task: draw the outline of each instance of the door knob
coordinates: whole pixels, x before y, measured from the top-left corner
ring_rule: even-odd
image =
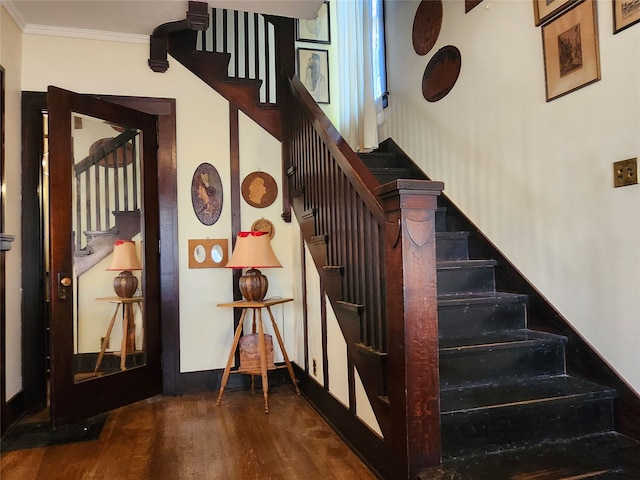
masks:
[[[57,291],[58,300],[66,300],[68,297],[68,293],[67,289],[72,285],[72,281],[70,277],[65,273],[57,273],[57,277],[59,284]]]

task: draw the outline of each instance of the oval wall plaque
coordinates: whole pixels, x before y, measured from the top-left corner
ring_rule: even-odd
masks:
[[[414,19],[412,34],[413,45],[415,52],[419,55],[425,55],[432,49],[436,42],[441,29],[443,14],[443,5],[441,0],[423,0],[418,7]]]
[[[422,90],[424,98],[430,102],[435,102],[440,100],[449,93],[457,81],[461,67],[461,55],[459,50],[455,46],[448,45],[439,50],[428,63],[423,76],[422,85]]]
[[[194,211],[198,219],[205,225],[213,225],[218,219],[221,213],[223,201],[223,195],[221,179],[215,167],[207,163],[203,163],[196,168],[192,179],[191,190],[192,203]]]

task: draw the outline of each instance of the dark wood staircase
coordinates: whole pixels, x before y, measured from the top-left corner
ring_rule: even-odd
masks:
[[[495,270],[498,262],[494,259],[472,258],[469,246],[477,232],[459,230],[460,226],[468,223],[446,197],[441,196],[436,214],[436,234],[441,430],[443,467],[422,472],[422,480],[452,478],[471,479],[530,478],[543,479],[576,478],[601,478],[640,478],[640,444],[616,432],[614,411],[617,394],[615,389],[568,374],[566,367],[567,337],[529,328],[528,295],[497,290]],[[378,152],[359,155],[381,183],[395,180],[397,175],[419,179],[427,178],[390,139]],[[605,443],[610,455],[598,465],[595,461]]]

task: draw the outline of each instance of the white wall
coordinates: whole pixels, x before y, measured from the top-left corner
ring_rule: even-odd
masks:
[[[7,401],[22,389],[21,356],[21,239],[20,235],[21,213],[21,86],[21,63],[22,39],[20,31],[4,7],[0,5],[0,63],[5,71],[5,186],[6,202],[4,206],[5,218],[5,232],[15,236],[11,251],[5,253],[6,279],[6,305],[0,308],[5,308],[6,316],[6,366],[6,379],[0,381],[5,381]]]
[[[435,47],[423,58],[413,51],[411,33],[418,1],[391,1],[386,4],[388,63],[390,101],[384,133],[392,138],[419,163],[432,179],[445,181],[445,191],[517,266],[602,356],[636,391],[640,391],[640,250],[640,185],[613,189],[612,162],[640,155],[640,24],[613,36],[611,1],[597,1],[601,71],[601,81],[546,103],[541,28],[535,27],[531,0],[485,0],[465,16],[463,2],[445,1],[442,29]],[[422,72],[435,52],[447,44],[455,45],[462,53],[462,68],[456,85],[446,97],[435,103],[427,103],[421,95]]]
[[[170,69],[164,74],[153,73],[147,65],[148,44],[122,43],[27,34],[23,36],[22,90],[43,91],[50,85],[82,93],[167,97],[176,99],[177,129],[178,240],[179,244],[181,367],[183,372],[225,367],[232,337],[233,310],[215,307],[218,303],[232,301],[232,271],[227,269],[188,269],[188,239],[227,238],[231,250],[231,225],[229,137],[229,103],[170,57]],[[241,177],[255,170],[267,171],[279,184],[278,198],[269,208],[255,209],[242,201],[242,229],[249,229],[256,218],[265,217],[275,225],[274,249],[284,268],[265,271],[270,281],[269,296],[292,297],[294,287],[292,263],[299,262],[290,243],[298,239],[294,228],[280,219],[282,194],[280,164],[280,144],[241,114],[240,119],[240,167]],[[190,188],[194,170],[203,162],[211,163],[221,176],[224,196],[221,216],[213,226],[205,226],[199,222],[192,208]],[[280,327],[285,324],[285,345],[294,348],[291,319],[296,313],[296,303],[272,309]]]

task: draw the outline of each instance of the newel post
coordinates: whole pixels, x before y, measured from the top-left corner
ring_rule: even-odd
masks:
[[[414,479],[423,468],[439,465],[441,459],[437,308],[435,235],[435,210],[437,206],[437,197],[443,190],[443,182],[401,179],[381,186],[375,191],[382,204],[386,218],[385,238],[387,326],[389,374],[390,431],[387,439],[398,478]]]

